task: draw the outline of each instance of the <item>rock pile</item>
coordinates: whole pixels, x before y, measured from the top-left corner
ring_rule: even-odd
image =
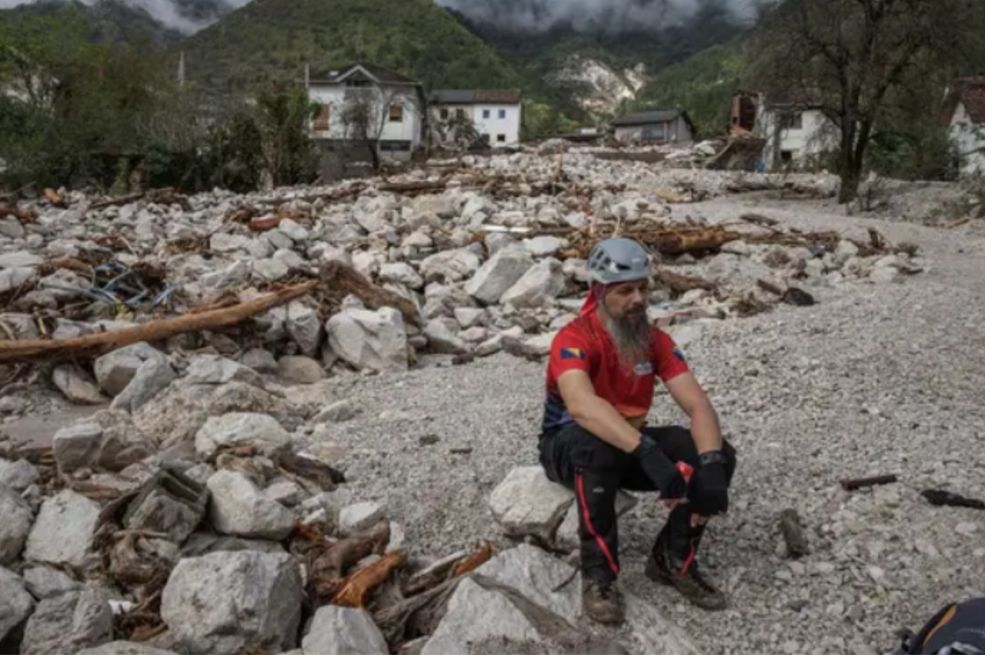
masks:
[[[572,317],[586,288],[585,244],[609,234],[628,234],[649,243],[665,272],[708,278],[682,284],[663,275],[651,298],[683,319],[691,308],[717,318],[759,311],[778,301],[793,284],[831,284],[864,279],[884,284],[920,270],[923,263],[881,241],[866,245],[826,235],[795,234],[753,222],[710,244],[688,243],[689,234],[703,223],[672,223],[670,205],[737,190],[791,187],[828,194],[832,189],[829,177],[782,177],[664,168],[637,161],[606,161],[590,150],[553,157],[530,152],[432,163],[397,182],[372,181],[241,196],[218,191],[189,198],[153,192],[140,200],[98,201],[78,193],[61,193],[62,208],[43,201],[22,204],[17,215],[34,216],[19,231],[0,234],[0,295],[9,311],[0,315],[2,329],[10,339],[69,338],[146,322],[159,314],[252,299],[272,286],[319,276],[325,266],[349,267],[373,284],[348,297],[336,288],[310,294],[241,321],[234,330],[175,335],[164,345],[167,352],[206,348],[291,384],[314,384],[336,367],[382,371],[408,368],[424,353],[485,357],[516,341],[537,354],[555,330]],[[140,346],[131,346],[101,358],[94,370],[66,365],[53,369],[52,383],[74,404],[99,404],[111,399],[114,408],[134,412],[174,380],[174,364]],[[756,286],[761,279],[780,294]],[[372,289],[391,294],[382,302]]]

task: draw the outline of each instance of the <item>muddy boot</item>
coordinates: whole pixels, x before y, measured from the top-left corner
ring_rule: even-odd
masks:
[[[582,600],[584,613],[594,621],[604,624],[621,624],[624,620],[624,604],[622,595],[615,582],[605,583],[588,578],[584,578],[582,584]]]
[[[690,514],[678,507],[672,514],[656,543],[646,564],[645,573],[649,578],[659,583],[672,586],[693,604],[707,610],[721,610],[726,608],[728,604],[725,594],[701,574],[697,559],[697,550],[705,526],[690,527]]]

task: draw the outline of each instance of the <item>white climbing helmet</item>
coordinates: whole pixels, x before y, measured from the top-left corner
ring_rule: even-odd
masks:
[[[592,250],[588,259],[588,266],[592,280],[606,285],[614,283],[636,281],[646,279],[651,276],[651,257],[644,247],[636,241],[626,238],[611,238],[600,242]]]

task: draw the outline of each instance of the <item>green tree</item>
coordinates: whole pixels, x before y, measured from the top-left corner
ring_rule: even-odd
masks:
[[[886,118],[891,98],[905,96],[919,86],[917,82],[943,60],[958,56],[982,3],[977,0],[788,0],[765,16],[757,49],[756,76],[762,91],[810,98],[836,126],[840,134],[837,161],[841,184],[839,202],[854,200],[878,125]],[[932,115],[939,106],[940,98],[927,98],[925,108]]]

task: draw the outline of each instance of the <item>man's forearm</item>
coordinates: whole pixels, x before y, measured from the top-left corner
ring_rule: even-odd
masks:
[[[723,446],[719,422],[716,412],[710,404],[704,404],[694,410],[691,416],[691,433],[699,454],[716,450],[720,450]]]
[[[583,428],[604,441],[628,453],[633,452],[640,445],[640,431],[634,427],[606,400],[597,396],[582,402],[580,407],[576,411],[572,411],[573,418]]]

